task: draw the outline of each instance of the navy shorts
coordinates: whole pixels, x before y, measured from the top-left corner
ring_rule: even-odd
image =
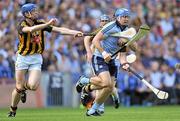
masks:
[[[113,59],[108,62],[110,63],[106,63],[102,57],[100,57],[93,55],[92,60],[92,64],[94,71],[97,76],[102,72],[107,71],[109,71],[111,76],[114,76],[116,78],[117,77],[117,73],[118,69],[116,65],[115,64],[115,60]]]

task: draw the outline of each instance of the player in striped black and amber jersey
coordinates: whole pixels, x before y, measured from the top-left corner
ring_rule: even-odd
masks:
[[[10,112],[8,113],[8,117],[15,117],[16,114],[17,106],[20,100],[24,103],[26,102],[26,90],[30,90],[34,91],[37,90],[40,81],[41,75],[41,67],[43,59],[41,54],[43,53],[45,44],[44,32],[46,31],[51,32],[51,31],[56,32],[63,34],[77,36],[83,36],[83,33],[79,31],[73,30],[66,28],[53,26],[56,23],[57,19],[53,18],[46,22],[39,19],[38,20],[39,16],[38,12],[37,7],[35,4],[29,3],[22,6],[21,11],[23,15],[24,18],[20,22],[18,26],[18,32],[19,42],[16,61],[15,64],[16,73],[15,76],[16,82],[16,86],[12,93],[12,99],[10,108]],[[29,72],[29,76],[27,81],[25,81],[25,76],[27,71]]]

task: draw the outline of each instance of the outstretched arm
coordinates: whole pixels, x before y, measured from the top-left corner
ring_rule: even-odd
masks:
[[[45,28],[50,25],[52,25],[56,22],[56,18],[55,20],[54,18],[50,20],[46,23],[32,26],[31,27],[27,26],[23,27],[22,30],[22,31],[26,33],[29,32],[33,32],[39,30],[41,30]]]
[[[79,36],[83,36],[83,33],[81,31],[73,30],[63,27],[61,27],[51,26],[53,27],[52,30],[54,32],[58,32],[62,34],[72,35]]]

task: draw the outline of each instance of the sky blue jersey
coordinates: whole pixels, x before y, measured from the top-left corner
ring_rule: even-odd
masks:
[[[119,38],[117,37],[107,37],[109,34],[120,32],[122,31],[120,26],[115,22],[117,21],[113,21],[109,23],[104,26],[101,31],[102,32],[104,37],[106,37],[106,38],[101,41],[101,45],[104,50],[109,53],[112,54],[117,50],[118,50],[119,47],[118,42]],[[94,55],[101,57],[103,57],[101,53],[100,53],[98,49],[95,49]],[[124,30],[125,30],[128,28],[126,27]]]

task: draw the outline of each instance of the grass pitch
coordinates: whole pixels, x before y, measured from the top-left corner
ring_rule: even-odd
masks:
[[[84,109],[62,108],[64,107],[53,108],[33,109],[19,109],[15,118],[7,118],[6,115],[8,111],[8,109],[0,109],[0,121],[180,121],[180,106],[160,106],[156,107],[129,107],[131,108],[123,107],[118,108],[120,109],[115,109],[112,107],[106,107],[104,115],[97,117],[89,117],[85,116],[85,114],[86,110]]]

